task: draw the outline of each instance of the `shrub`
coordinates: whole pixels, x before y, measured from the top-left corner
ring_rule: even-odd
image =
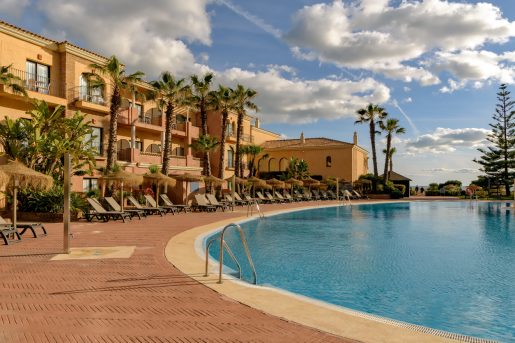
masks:
[[[60,186],[56,186],[48,191],[41,191],[30,189],[21,189],[18,194],[18,198],[19,202],[18,206],[18,210],[24,212],[49,213],[63,213],[64,209],[64,189]],[[77,212],[86,206],[85,202],[80,193],[71,192],[71,212]]]
[[[394,187],[402,192],[402,194],[405,194],[406,188],[406,186],[402,184],[394,184]]]
[[[396,188],[391,191],[390,196],[393,199],[398,199],[403,198],[404,195],[405,194],[398,189]]]

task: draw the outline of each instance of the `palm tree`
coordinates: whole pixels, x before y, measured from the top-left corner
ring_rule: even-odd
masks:
[[[235,109],[238,115],[237,122],[237,130],[236,151],[235,162],[236,170],[235,168],[236,176],[241,177],[243,173],[243,169],[241,165],[241,156],[240,145],[243,128],[243,120],[246,114],[247,109],[253,110],[257,112],[259,110],[257,105],[251,101],[258,93],[254,90],[249,88],[245,88],[242,84],[238,84],[234,90],[234,101]]]
[[[109,172],[116,162],[117,125],[118,118],[122,101],[121,92],[123,90],[133,88],[135,83],[142,80],[144,73],[139,71],[129,75],[126,74],[125,68],[115,56],[112,56],[103,64],[94,63],[89,66],[95,69],[94,75],[97,77],[91,82],[92,87],[103,86],[104,81],[97,76],[105,76],[109,79],[112,89],[110,108],[110,122],[107,154],[106,171]]]
[[[207,112],[209,108],[210,96],[209,98],[211,85],[214,75],[209,72],[204,75],[201,80],[197,75],[193,75],[190,77],[192,89],[191,100],[196,108],[200,113],[201,117],[201,121],[202,135],[208,135],[207,118]]]
[[[176,80],[170,72],[167,71],[162,73],[160,80],[152,81],[151,84],[154,89],[148,98],[155,99],[159,107],[165,109],[165,134],[162,169],[161,172],[167,176],[171,157],[172,133],[172,128],[174,111],[177,106],[181,106],[184,101],[189,86],[185,84],[185,80],[183,79]]]
[[[377,158],[376,153],[375,136],[378,132],[375,127],[377,121],[385,119],[388,115],[385,110],[377,105],[370,104],[365,108],[359,109],[357,112],[358,118],[355,122],[355,124],[369,123],[373,163],[374,175],[377,179],[378,175]]]
[[[229,112],[235,108],[233,97],[233,89],[219,85],[218,91],[212,91],[210,97],[210,104],[214,110],[220,110],[222,115],[221,120],[221,128],[222,126],[220,141],[220,145],[219,174],[219,178],[224,179],[225,161],[225,147],[227,131],[226,128],[227,128]]]
[[[0,66],[0,83],[1,85],[5,85],[10,88],[12,89],[13,93],[17,94],[21,94],[27,97],[27,93],[21,79],[10,72],[9,69],[11,68],[12,64],[8,66]]]
[[[379,124],[381,128],[386,134],[387,142],[385,158],[385,165],[383,178],[383,182],[386,183],[388,180],[388,169],[392,137],[396,134],[402,134],[406,132],[405,128],[399,126],[399,119],[387,119],[386,122],[381,121]]]
[[[390,150],[388,158],[389,158],[389,169],[388,173],[392,172],[393,170],[393,160],[392,158],[395,153],[396,153],[396,149],[395,147],[391,147]],[[386,155],[386,153],[387,153],[386,148],[381,151]]]
[[[264,148],[258,145],[250,144],[248,145],[242,145],[240,149],[243,154],[246,154],[248,159],[249,177],[254,176],[255,172],[254,168],[255,166],[255,160],[258,154],[259,155],[264,149]]]
[[[210,162],[209,153],[216,148],[220,144],[216,138],[207,134],[205,135],[201,135],[198,140],[194,141],[190,146],[195,150],[203,153],[206,157],[204,159],[203,174],[207,176],[211,176],[211,169]]]

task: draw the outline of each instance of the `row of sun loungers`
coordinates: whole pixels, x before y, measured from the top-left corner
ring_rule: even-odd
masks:
[[[3,239],[5,245],[9,245],[10,242],[18,242],[22,240],[22,235],[28,231],[30,231],[35,239],[39,236],[36,231],[37,228],[41,231],[40,235],[44,236],[48,235],[46,229],[42,223],[17,222],[15,228],[13,224],[6,222],[5,219],[0,216],[0,238]]]

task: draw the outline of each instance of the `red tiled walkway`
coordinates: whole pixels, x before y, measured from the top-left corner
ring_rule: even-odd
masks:
[[[350,342],[322,332],[271,316],[229,299],[198,283],[176,269],[165,259],[164,248],[171,237],[189,228],[232,217],[245,215],[240,208],[239,213],[192,213],[161,217],[154,216],[141,220],[136,219],[129,223],[74,223],[72,227],[73,234],[72,247],[136,246],[134,254],[129,259],[113,259],[49,261],[62,247],[62,224],[48,224],[49,236],[35,239],[25,233],[22,243],[0,247],[0,343],[33,342]],[[265,209],[276,209],[292,205],[267,205]],[[11,255],[28,254],[24,256]]]

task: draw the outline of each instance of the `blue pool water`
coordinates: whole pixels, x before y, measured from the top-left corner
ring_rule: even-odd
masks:
[[[258,274],[258,284],[269,285],[348,308],[451,332],[503,341],[515,341],[515,214],[506,211],[505,204],[457,202],[413,202],[324,208],[287,213],[242,224]],[[243,268],[246,280],[253,280],[235,229],[229,230],[227,237],[228,244],[238,257]],[[211,252],[213,257],[218,256],[217,246]],[[226,265],[234,269],[226,254]]]

